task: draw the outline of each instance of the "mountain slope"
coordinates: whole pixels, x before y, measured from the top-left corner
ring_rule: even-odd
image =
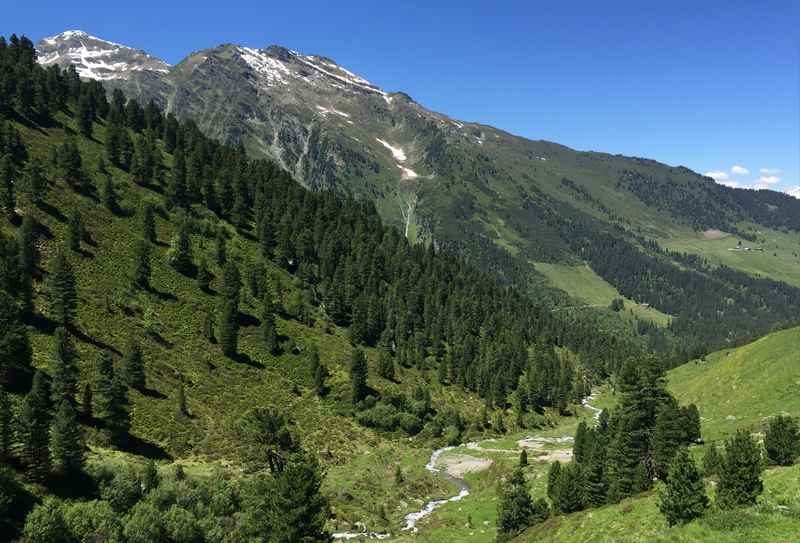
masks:
[[[765,319],[759,307],[772,305],[770,292],[783,289],[775,283],[766,286],[733,312],[725,309],[732,293],[751,290],[751,279],[715,271],[715,266],[697,260],[685,275],[686,260],[655,245],[674,238],[686,238],[695,230],[720,229],[755,241],[767,227],[786,229],[795,238],[799,227],[800,201],[783,194],[725,188],[683,167],[671,167],[649,160],[573,150],[551,142],[526,140],[485,125],[463,122],[428,110],[403,93],[386,92],[325,57],[306,55],[277,46],[256,49],[227,44],[193,53],[165,73],[130,69],[125,76],[107,82],[143,103],[151,101],[182,119],[192,119],[207,135],[243,146],[252,154],[274,158],[301,183],[313,187],[328,187],[374,200],[383,219],[398,226],[411,240],[419,239],[455,249],[506,280],[524,287],[544,280],[530,262],[586,264],[624,296],[673,316],[675,333],[685,336],[690,349],[706,344],[713,348],[751,339],[776,327],[797,322],[771,306]],[[66,65],[72,62],[71,36],[61,35],[39,42],[39,53],[50,62]],[[686,291],[685,282],[699,282],[714,306],[698,312],[697,303]],[[698,334],[697,320],[717,318],[720,314],[733,319],[709,334]],[[778,262],[777,276],[797,262],[788,259]],[[658,272],[663,283],[655,286],[649,278]]]

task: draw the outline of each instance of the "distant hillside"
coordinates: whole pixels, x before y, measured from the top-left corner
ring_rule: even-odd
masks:
[[[528,140],[485,125],[457,120],[425,108],[403,92],[387,92],[324,56],[304,54],[277,46],[257,49],[226,44],[193,53],[170,68],[142,52],[72,30],[41,41],[37,47],[44,65],[75,66],[82,76],[101,80],[145,104],[150,102],[181,119],[191,119],[208,135],[245,148],[254,156],[270,157],[307,187],[326,187],[373,200],[384,221],[398,226],[407,237],[454,249],[508,282],[524,287],[545,281],[531,262],[588,266],[622,296],[673,317],[670,330],[682,338],[678,347],[656,336],[650,342],[667,350],[702,352],[752,340],[776,328],[798,323],[796,313],[786,311],[786,303],[797,305],[800,295],[773,283],[754,284],[751,277],[715,271],[716,263],[687,262],[678,255],[661,251],[660,245],[713,228],[759,242],[779,228],[797,242],[800,225],[800,200],[771,191],[747,191],[724,187],[683,167],[672,167],[647,159],[578,151],[550,142]],[[785,279],[798,264],[797,243],[788,242],[779,249],[780,256],[754,270],[771,270],[769,277]],[[723,262],[749,273],[755,269],[734,259]],[[581,298],[580,288],[564,283],[557,286]],[[764,246],[769,255],[779,250]]]

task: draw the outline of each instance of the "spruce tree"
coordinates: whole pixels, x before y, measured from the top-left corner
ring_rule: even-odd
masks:
[[[324,364],[319,363],[314,372],[314,382],[315,394],[320,397],[324,396],[327,392],[327,388],[326,381],[329,376],[328,371]]]
[[[171,246],[167,254],[168,261],[172,267],[180,273],[187,275],[191,273],[193,268],[192,245],[188,223],[185,220],[181,225],[176,235],[172,237]]]
[[[30,203],[39,206],[44,202],[49,188],[47,181],[44,174],[44,170],[40,160],[33,156],[27,163],[24,170],[21,182],[20,191]]]
[[[670,526],[687,523],[703,515],[709,503],[705,490],[703,481],[693,461],[686,448],[681,447],[675,454],[669,465],[666,483],[659,495],[659,508]]]
[[[260,324],[262,338],[267,349],[273,355],[278,354],[279,350],[278,334],[276,328],[273,302],[272,301],[272,294],[268,289],[264,294],[262,302],[261,325]]]
[[[221,267],[224,266],[227,261],[226,236],[224,228],[218,228],[216,233],[215,242],[215,256],[217,265]]]
[[[722,458],[716,445],[712,443],[706,450],[703,460],[703,474],[707,477],[712,477],[718,475],[722,460]]]
[[[581,464],[585,461],[587,453],[588,453],[586,445],[587,445],[586,440],[587,426],[585,421],[581,421],[576,430],[573,443],[573,459],[576,463]]]
[[[118,201],[113,182],[112,176],[106,173],[103,177],[103,185],[101,193],[104,205],[109,212],[116,213],[118,209]]]
[[[663,404],[659,408],[651,441],[653,469],[656,476],[662,480],[666,479],[672,459],[676,452],[686,440],[686,422],[676,402],[672,400]]]
[[[765,433],[764,444],[768,459],[774,464],[784,466],[792,465],[800,452],[800,434],[798,434],[798,426],[796,420],[786,416],[780,415],[771,420]]]
[[[582,478],[584,503],[586,507],[597,507],[605,503],[607,491],[607,482],[605,478],[605,453],[606,451],[604,443],[598,443],[592,448],[588,457],[582,466],[583,474]]]
[[[44,482],[48,476],[51,468],[48,432],[51,420],[49,401],[50,391],[45,375],[38,370],[34,376],[32,389],[26,397],[21,411],[18,424],[19,440],[21,444],[21,458],[26,469],[28,478],[33,481]]]
[[[146,202],[141,209],[142,219],[141,217],[142,238],[149,242],[154,243],[157,241],[156,231],[155,214],[154,208],[152,204]]]
[[[27,373],[31,367],[32,351],[26,328],[21,321],[21,316],[17,305],[12,297],[0,288],[0,331],[4,332],[0,336],[0,385],[13,379],[16,373]]]
[[[71,250],[75,252],[80,252],[81,247],[81,243],[84,239],[85,235],[85,231],[82,216],[79,210],[74,209],[70,215],[68,225],[67,235],[68,245]]]
[[[146,373],[142,350],[139,342],[135,340],[130,340],[123,358],[124,375],[128,386],[141,391],[145,389],[146,385]]]
[[[83,414],[86,419],[90,420],[94,417],[93,402],[93,391],[91,383],[85,383],[82,393],[81,402],[81,409]]]
[[[558,483],[561,473],[561,463],[558,461],[554,461],[550,466],[548,471],[547,482],[547,495],[551,500],[555,500],[555,495],[556,497]]]
[[[293,455],[275,478],[267,497],[268,501],[268,515],[267,524],[270,528],[266,539],[271,543],[280,543],[291,541],[314,543],[330,541],[331,537],[326,530],[326,524],[330,514],[329,502],[321,490],[324,473],[317,459],[309,453],[302,451]]]
[[[58,475],[67,476],[76,474],[82,471],[85,459],[85,450],[82,439],[80,428],[77,421],[76,414],[71,404],[63,399],[58,406],[50,431],[50,449],[52,454],[54,470]]]
[[[185,388],[182,380],[179,384],[178,394],[177,401],[178,407],[178,411],[181,415],[185,416],[189,415],[186,398]]]
[[[131,285],[133,289],[150,290],[150,280],[152,271],[151,262],[151,250],[150,243],[144,239],[136,240],[134,245],[133,264],[131,272]]]
[[[33,313],[33,281],[38,255],[38,251],[36,245],[36,224],[31,215],[26,214],[23,218],[21,227],[18,234],[19,254],[19,262],[20,278],[19,282],[20,290],[20,297],[23,303],[23,311],[29,314]]]
[[[239,330],[237,305],[232,301],[228,300],[222,302],[219,325],[218,337],[221,348],[224,355],[230,358],[234,357],[238,351],[238,336]]]
[[[691,404],[681,408],[681,413],[683,417],[685,429],[685,437],[688,442],[696,442],[701,440],[701,424],[699,410],[695,404]]]
[[[378,374],[385,379],[393,381],[395,377],[395,371],[394,360],[388,350],[389,349],[381,348],[378,353]]]
[[[361,349],[356,349],[352,352],[350,368],[350,373],[352,396],[352,402],[357,403],[363,400],[369,394],[369,389],[367,384],[368,368],[366,357]]]
[[[497,509],[497,542],[504,542],[509,541],[528,527],[533,523],[534,510],[533,503],[527,485],[524,474],[521,469],[517,468],[503,488],[499,497]]]
[[[119,446],[126,442],[130,422],[130,415],[128,411],[128,404],[127,387],[119,373],[114,371],[113,362],[110,354],[103,352],[100,358],[98,371],[99,377],[95,386],[97,398],[98,416],[103,422],[113,443]]]
[[[562,513],[567,514],[581,510],[584,506],[584,495],[583,497],[584,484],[581,468],[577,463],[571,462],[561,469],[555,489],[553,501],[555,509]]]
[[[519,465],[520,467],[524,467],[528,466],[529,461],[528,460],[527,448],[523,448],[520,453],[519,460]]]
[[[58,251],[49,266],[48,289],[50,300],[50,308],[53,319],[62,326],[69,327],[73,322],[77,306],[77,290],[74,272],[63,251]]]
[[[203,326],[203,335],[209,343],[216,343],[216,338],[214,332],[214,317],[212,311],[206,311]]]
[[[738,430],[734,437],[726,441],[724,455],[719,469],[716,499],[718,505],[725,510],[740,506],[754,505],[758,496],[763,490],[763,484],[761,478],[763,466],[758,446],[749,433],[743,430]]]
[[[54,348],[52,356],[52,361],[54,369],[52,383],[52,397],[53,405],[58,405],[63,399],[74,405],[77,392],[78,370],[76,361],[77,353],[73,345],[68,332],[64,327],[58,327],[54,335]]]

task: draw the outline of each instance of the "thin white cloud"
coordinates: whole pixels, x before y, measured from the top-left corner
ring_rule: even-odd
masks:
[[[790,187],[785,190],[784,192],[789,195],[794,197],[795,198],[800,199],[800,186],[793,186],[795,187]]]
[[[750,173],[750,170],[742,166],[738,165],[734,165],[731,169],[731,173],[735,175],[746,175]]]
[[[704,175],[713,179],[717,182],[725,181],[729,179],[729,174],[723,171],[708,171]]]
[[[781,172],[781,170],[777,168],[762,168],[759,170],[761,174],[770,175],[772,175],[777,174]]]
[[[769,185],[765,183],[755,183],[752,187],[753,189],[758,190],[764,190],[769,188]]]
[[[740,188],[741,184],[737,181],[730,181],[720,180],[722,181],[717,181],[718,184],[731,188]]]
[[[775,175],[762,175],[758,180],[759,183],[768,185],[780,183],[781,178]]]

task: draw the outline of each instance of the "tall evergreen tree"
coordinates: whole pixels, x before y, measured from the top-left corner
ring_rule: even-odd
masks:
[[[378,354],[378,374],[385,379],[390,380],[394,380],[395,376],[395,372],[394,359],[386,348],[380,348]]]
[[[133,264],[131,271],[131,285],[134,289],[149,290],[150,286],[150,279],[152,271],[151,262],[151,250],[150,243],[144,239],[136,240],[134,245]]]
[[[508,542],[532,524],[534,513],[533,503],[527,485],[524,474],[521,469],[517,468],[502,490],[498,500],[497,513],[497,542]]]
[[[350,373],[352,396],[353,403],[357,403],[361,401],[368,395],[369,389],[367,384],[368,370],[367,360],[363,351],[359,349],[353,350],[351,358]]]
[[[15,185],[16,171],[10,154],[3,154],[0,158],[0,188],[2,199],[0,202],[4,210],[6,216],[11,222],[16,218],[16,200]]]
[[[167,258],[171,266],[180,273],[185,274],[190,274],[193,268],[192,245],[188,223],[184,221],[181,225],[177,234],[173,237]]]
[[[71,250],[75,252],[79,252],[81,248],[81,243],[84,239],[85,235],[85,231],[82,216],[78,209],[74,209],[70,215],[68,224],[67,235],[68,245]]]
[[[573,443],[573,458],[576,463],[581,464],[586,460],[586,456],[589,451],[587,449],[587,426],[585,421],[581,421],[576,430]]]
[[[278,339],[275,321],[274,308],[272,300],[272,293],[267,290],[264,294],[262,303],[261,324],[261,336],[268,351],[272,354],[278,354],[280,349]]]
[[[697,470],[693,460],[686,449],[682,447],[675,454],[670,463],[666,480],[666,484],[659,496],[659,510],[664,514],[669,525],[684,524],[703,515],[709,503],[705,490],[703,481]]]
[[[584,506],[584,497],[583,493],[584,487],[583,474],[579,465],[572,461],[561,469],[556,483],[553,501],[555,509],[562,513],[567,514],[581,510]]]
[[[758,446],[749,433],[743,430],[738,430],[734,437],[726,441],[725,450],[720,467],[716,498],[717,504],[725,510],[739,506],[747,506],[755,504],[757,498],[763,490],[761,476],[763,465]]]
[[[118,200],[111,174],[105,174],[103,177],[103,184],[101,192],[103,203],[107,210],[115,214],[118,210]]]
[[[157,241],[155,217],[155,213],[153,205],[146,202],[141,209],[141,218],[142,238],[149,242],[154,243]]]
[[[128,410],[128,402],[127,387],[119,372],[114,370],[112,357],[107,353],[102,353],[99,365],[99,378],[95,387],[97,394],[98,414],[108,432],[112,442],[117,445],[123,445],[127,440],[130,423],[130,414]]]
[[[0,288],[0,328],[3,332],[0,336],[0,385],[10,381],[17,372],[27,373],[31,366],[32,350],[26,328],[21,321],[21,317],[17,305],[12,297]]]
[[[123,365],[125,378],[129,387],[139,390],[144,390],[146,385],[146,372],[142,350],[139,342],[135,340],[130,340],[123,358]]]
[[[210,292],[210,285],[212,280],[212,276],[210,271],[205,257],[204,256],[199,259],[196,281],[197,279],[197,284],[200,290],[207,293]]]
[[[548,471],[547,486],[547,495],[551,500],[555,500],[559,478],[561,473],[561,463],[558,461],[554,461],[550,466]]]
[[[712,477],[718,475],[721,466],[722,458],[716,445],[713,443],[707,447],[703,460],[703,474],[707,477]]]
[[[78,371],[76,360],[77,354],[68,332],[64,327],[58,327],[54,335],[54,348],[52,356],[52,361],[54,369],[52,383],[52,397],[53,405],[59,405],[61,401],[65,400],[74,405],[77,391]]]
[[[772,463],[783,466],[787,466],[792,465],[800,452],[800,436],[798,429],[797,421],[787,416],[780,415],[771,419],[765,434],[764,445],[768,458]]]
[[[51,313],[55,321],[63,326],[70,326],[73,322],[77,306],[77,290],[74,272],[63,251],[58,251],[49,266],[48,286]]]
[[[33,481],[42,482],[48,477],[51,468],[48,432],[51,418],[49,402],[50,390],[45,376],[41,371],[37,371],[34,377],[32,389],[26,396],[18,422],[19,438],[21,445],[21,452],[20,456],[26,468],[28,478]]]
[[[232,301],[228,300],[222,302],[219,325],[218,338],[223,354],[228,357],[234,357],[238,351],[238,336],[239,330],[237,305]]]
[[[19,192],[24,195],[27,200],[34,205],[39,206],[44,202],[49,188],[40,159],[33,157],[26,163],[21,180]]]
[[[656,476],[662,480],[666,479],[669,467],[675,454],[687,439],[685,420],[682,416],[681,411],[674,400],[662,404],[658,411],[651,442],[653,469]]]
[[[329,502],[321,490],[324,473],[317,459],[308,452],[295,453],[275,478],[268,496],[268,525],[272,528],[267,536],[270,543],[282,543],[288,541],[305,542],[309,543],[330,541],[331,537],[325,527],[330,514]]]
[[[85,450],[79,425],[77,421],[76,414],[71,404],[63,399],[58,406],[50,431],[50,448],[53,459],[54,472],[67,477],[76,474],[83,470],[85,458]]]

